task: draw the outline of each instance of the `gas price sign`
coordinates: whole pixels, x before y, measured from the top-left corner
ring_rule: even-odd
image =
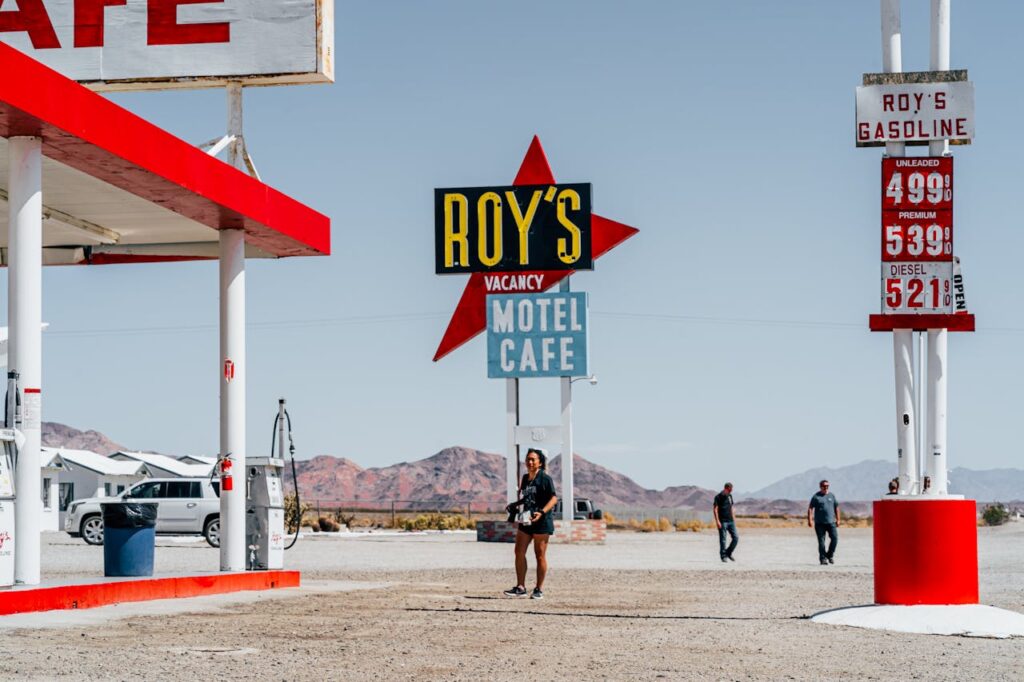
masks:
[[[952,301],[953,222],[952,218],[953,168],[952,157],[885,157],[882,162],[882,313],[950,313]]]
[[[884,157],[882,163],[882,261],[951,261],[953,256],[952,238],[953,234],[952,223],[953,168],[952,157]]]

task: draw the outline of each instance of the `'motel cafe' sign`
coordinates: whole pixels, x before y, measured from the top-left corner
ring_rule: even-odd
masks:
[[[496,294],[487,297],[487,328],[488,378],[522,378],[584,376],[588,375],[588,352],[587,295],[583,292],[554,292],[537,294]]]

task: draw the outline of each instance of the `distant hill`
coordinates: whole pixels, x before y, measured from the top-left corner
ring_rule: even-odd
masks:
[[[41,445],[49,447],[62,447],[73,449],[88,450],[105,456],[128,448],[111,440],[102,433],[92,430],[82,431],[63,424],[52,422],[42,422]]]
[[[503,506],[505,497],[505,457],[457,446],[446,448],[427,458],[411,462],[404,462],[387,467],[364,469],[348,459],[324,455],[296,463],[300,494],[304,499],[324,502],[365,500],[385,503],[391,500],[422,501],[425,506],[460,507],[469,502],[486,503],[497,509]],[[575,454],[574,471],[577,497],[589,497],[599,506],[666,507],[709,507],[715,493],[695,486],[679,486],[660,491],[645,489],[627,476],[595,464]],[[554,457],[547,468],[559,487],[561,473],[561,457]],[[286,491],[292,486],[290,467],[285,467]]]
[[[817,489],[820,480],[828,478],[832,490],[840,501],[873,500],[886,492],[888,481],[898,474],[896,461],[867,460],[856,464],[837,468],[819,467],[786,477],[764,488],[743,494],[741,498],[764,500],[808,500]],[[949,473],[950,492],[983,502],[1020,500],[1024,498],[1024,470],[1016,469],[973,470],[959,467]]]

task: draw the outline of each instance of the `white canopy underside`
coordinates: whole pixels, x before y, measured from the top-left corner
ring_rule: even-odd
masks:
[[[219,251],[219,231],[44,156],[42,163],[43,209],[43,265],[68,265],[86,262],[88,253],[97,254],[200,258],[217,258]],[[0,137],[0,265],[7,265],[9,208],[7,201],[8,176],[7,139]],[[247,243],[246,258],[273,257]]]

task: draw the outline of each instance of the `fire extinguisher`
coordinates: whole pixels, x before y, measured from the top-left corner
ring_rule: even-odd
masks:
[[[233,464],[229,454],[221,458],[220,463],[221,489],[224,491],[233,491],[233,481],[232,468]]]

